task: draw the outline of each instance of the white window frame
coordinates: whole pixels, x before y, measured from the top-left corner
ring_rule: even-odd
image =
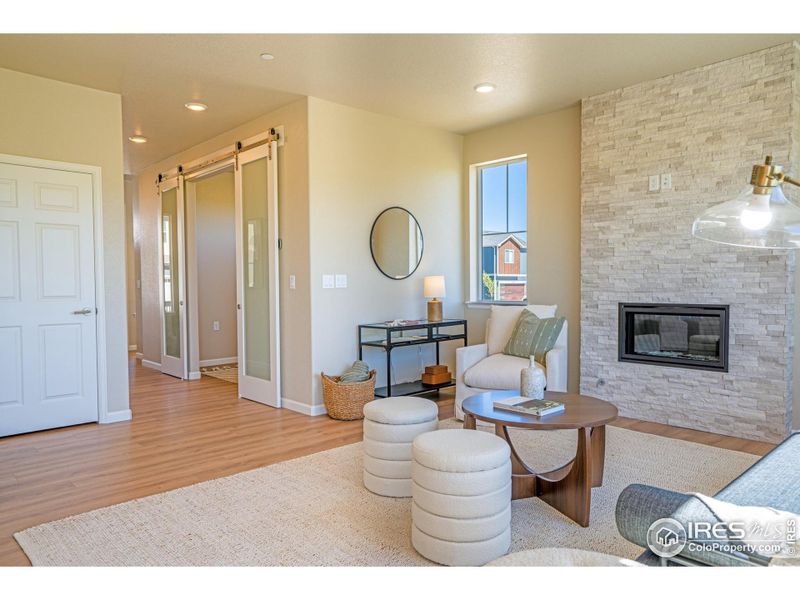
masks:
[[[469,183],[469,239],[469,275],[468,296],[465,303],[470,307],[488,308],[494,305],[515,305],[522,306],[527,305],[527,301],[513,301],[483,300],[481,291],[482,279],[479,270],[482,259],[482,213],[481,209],[482,203],[480,184],[480,173],[483,168],[525,161],[528,159],[527,154],[521,154],[499,159],[477,163],[470,165],[468,173]]]
[[[514,256],[514,250],[511,248],[506,248],[504,252],[504,264],[514,264],[515,257]]]

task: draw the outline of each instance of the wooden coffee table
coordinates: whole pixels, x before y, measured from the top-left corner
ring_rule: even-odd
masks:
[[[462,406],[465,415],[464,429],[476,429],[476,420],[495,424],[495,433],[510,445],[512,466],[512,499],[538,497],[584,527],[588,526],[590,514],[591,488],[602,486],[605,449],[605,425],[617,417],[617,408],[608,402],[592,397],[579,394],[555,392],[545,392],[545,399],[559,401],[565,403],[565,411],[540,418],[503,410],[496,410],[493,406],[494,400],[518,396],[516,391],[482,393],[465,399]],[[576,456],[563,466],[544,473],[537,473],[527,465],[517,452],[508,433],[508,427],[522,429],[545,430],[576,429],[578,436]]]

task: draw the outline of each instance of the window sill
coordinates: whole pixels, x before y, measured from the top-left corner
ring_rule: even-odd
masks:
[[[473,301],[465,302],[465,306],[470,309],[476,309],[489,310],[493,306],[526,306],[529,304],[525,301],[519,302],[487,302]]]

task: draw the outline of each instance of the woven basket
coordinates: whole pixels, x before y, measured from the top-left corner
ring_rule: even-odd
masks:
[[[374,399],[374,395],[376,376],[376,371],[371,369],[369,379],[363,382],[345,383],[340,383],[340,377],[331,377],[322,373],[323,399],[329,416],[334,419],[347,421],[363,419],[363,407],[365,403]]]

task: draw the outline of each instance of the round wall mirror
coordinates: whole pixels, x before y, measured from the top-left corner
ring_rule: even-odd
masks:
[[[421,228],[415,217],[406,209],[399,207],[391,207],[380,213],[373,223],[370,238],[371,253],[374,261],[379,270],[386,276],[392,279],[399,280],[409,277],[418,267],[421,261],[424,246]]]

